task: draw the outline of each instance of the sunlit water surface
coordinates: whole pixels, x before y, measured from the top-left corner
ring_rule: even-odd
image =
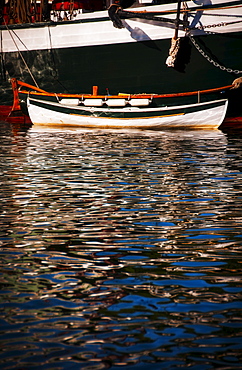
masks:
[[[0,244],[1,248],[0,357],[1,370],[14,369],[28,370],[107,369],[155,370],[166,369],[190,369],[194,370],[242,368],[242,277],[241,273],[242,235],[242,145],[241,132],[204,131],[158,132],[46,129],[34,128],[17,130],[14,126],[1,124],[1,185]]]

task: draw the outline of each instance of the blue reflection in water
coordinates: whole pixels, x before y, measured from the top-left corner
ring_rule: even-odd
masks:
[[[1,282],[0,303],[0,369],[122,369],[178,369],[225,369],[242,368],[241,314],[242,302],[241,265],[242,237],[241,233],[242,215],[241,199],[242,147],[239,133],[217,131],[181,132],[98,131],[41,129],[34,127],[28,130],[11,131],[11,126],[2,125],[0,130],[1,142],[1,154],[0,275]]]

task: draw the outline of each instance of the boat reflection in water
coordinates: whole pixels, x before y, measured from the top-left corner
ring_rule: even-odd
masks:
[[[17,368],[33,369],[46,368],[116,369],[124,365],[129,369],[144,369],[151,365],[153,369],[198,368],[239,368],[241,363],[241,248],[241,141],[239,132],[205,131],[146,132],[136,131],[57,129],[33,127],[26,131],[20,130],[15,136],[4,126],[1,135],[2,211],[0,220],[1,234],[1,341],[4,345],[0,353],[1,369]]]

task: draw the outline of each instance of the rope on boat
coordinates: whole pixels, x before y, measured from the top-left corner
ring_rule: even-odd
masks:
[[[240,78],[237,78],[233,81],[232,86],[234,86],[230,89],[236,89],[242,86],[242,77],[238,77]]]
[[[174,36],[171,41],[171,46],[169,50],[169,55],[167,59],[166,60],[166,65],[169,67],[174,67],[180,47],[180,38],[175,39]]]
[[[171,41],[171,46],[169,51],[169,55],[167,59],[166,60],[166,65],[169,67],[174,67],[180,47],[180,39],[178,36],[178,35],[180,20],[181,4],[182,0],[178,0],[177,11],[176,15],[175,28],[175,32],[174,36]]]

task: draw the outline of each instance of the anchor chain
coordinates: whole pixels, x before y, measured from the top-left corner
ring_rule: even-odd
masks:
[[[228,22],[223,22],[216,24],[212,24],[204,26],[200,26],[189,29],[189,30],[187,33],[188,36],[195,47],[199,52],[208,62],[212,64],[216,67],[223,71],[225,71],[229,73],[240,74],[242,73],[242,71],[240,70],[230,68],[223,66],[217,62],[215,61],[205,53],[205,52],[199,45],[195,40],[193,36],[191,35],[191,31],[192,29],[197,30],[195,29],[201,30],[205,30],[205,28],[211,28],[227,26],[227,25],[236,23],[240,23],[242,21],[234,21],[236,22],[232,22],[226,23]]]
[[[241,21],[227,22],[221,22],[216,24],[212,24],[203,26],[202,25],[200,26],[190,28],[190,30],[205,30],[207,28],[211,28],[222,27],[234,24],[241,23],[242,21],[240,20]]]

